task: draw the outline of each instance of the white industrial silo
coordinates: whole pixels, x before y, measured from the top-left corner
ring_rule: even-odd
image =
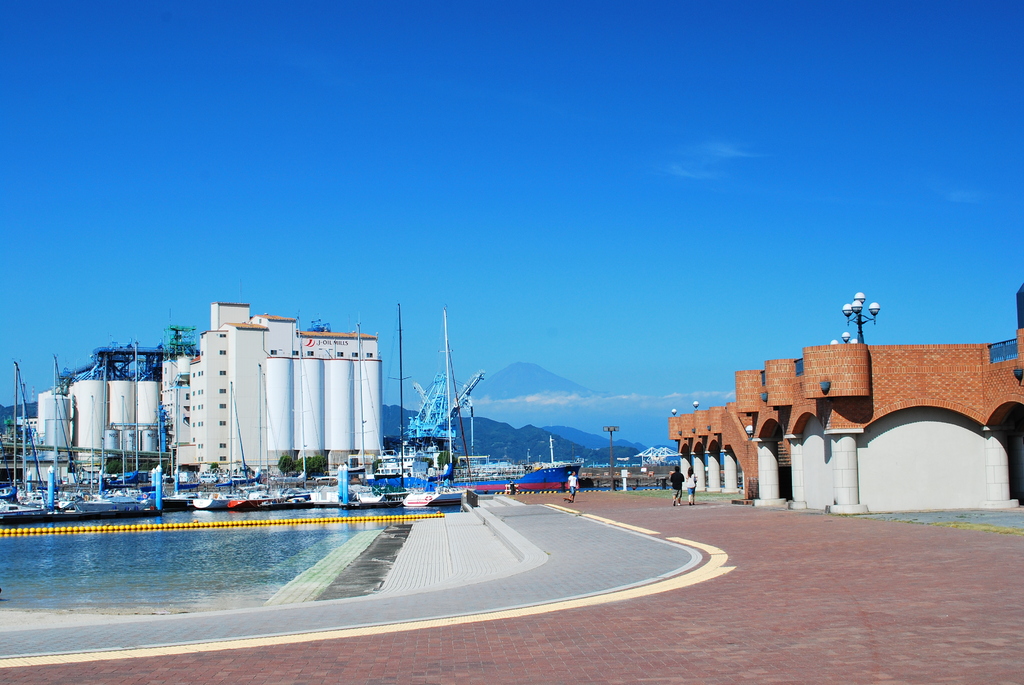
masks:
[[[294,394],[298,415],[295,420],[295,448],[307,456],[323,454],[324,450],[324,376],[323,360],[314,358],[306,358],[298,361],[294,374],[295,386]]]
[[[114,425],[135,423],[135,382],[128,380],[118,380],[108,382],[109,423]]]
[[[273,459],[289,453],[294,449],[294,410],[296,409],[294,399],[295,382],[293,378],[293,369],[295,364],[291,358],[271,357],[267,359],[266,374],[267,435],[268,453]]]
[[[121,449],[126,452],[131,452],[135,451],[137,444],[137,434],[135,428],[125,428],[121,430]]]
[[[53,404],[53,391],[45,391],[39,393],[37,397],[37,438],[40,445],[51,446],[52,432]]]
[[[357,362],[361,368],[356,370],[358,389],[354,398],[355,430],[356,428],[355,449],[367,452],[380,452],[382,445],[382,429],[381,380],[382,366],[379,359],[361,359]]]
[[[106,422],[106,413],[104,384],[103,380],[84,380],[74,383],[71,387],[71,396],[73,411],[74,435],[74,445],[78,447],[97,449],[101,448],[103,432]]]
[[[103,431],[103,449],[108,451],[119,450],[120,448],[120,430],[108,428]]]
[[[159,411],[160,383],[156,381],[140,381],[137,385],[137,410],[136,419],[137,423],[144,425],[154,425],[159,423]]]
[[[155,428],[147,428],[141,431],[142,439],[141,446],[141,450],[145,452],[159,452],[159,431]]]
[[[59,449],[69,447],[71,434],[70,415],[70,409],[71,397],[64,395],[56,395],[51,391],[39,394],[39,423],[44,433],[42,438],[43,444]]]
[[[349,453],[355,449],[354,436],[353,385],[354,363],[347,359],[331,359],[325,361],[325,433],[326,447],[330,454],[338,457],[337,452]],[[335,458],[332,463],[338,462]]]

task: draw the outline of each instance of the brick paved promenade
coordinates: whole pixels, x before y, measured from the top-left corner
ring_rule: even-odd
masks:
[[[732,573],[689,587],[621,602],[538,615],[380,635],[186,655],[0,670],[1,682],[136,683],[222,682],[237,683],[644,682],[809,682],[1023,683],[1024,675],[1024,610],[1017,587],[1024,554],[1024,538],[870,519],[855,519],[718,504],[672,508],[666,500],[625,493],[586,493],[573,506],[578,510],[658,531],[657,538],[682,537],[713,545],[728,552]],[[508,525],[550,553],[552,560],[529,573],[544,572],[548,595],[572,595],[576,577],[592,574],[608,584],[616,571],[636,577],[657,569],[648,556],[669,545],[641,544],[642,554],[603,560],[597,555],[569,558],[558,549],[566,530],[579,537],[603,527],[568,515],[525,516],[525,507],[509,508]],[[463,595],[472,600],[471,587],[450,593],[450,613],[463,613]],[[529,504],[562,503],[560,495],[524,497]],[[515,576],[492,582],[514,587]]]

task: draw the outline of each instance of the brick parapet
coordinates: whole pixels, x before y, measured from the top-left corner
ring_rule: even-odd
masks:
[[[670,440],[703,450],[714,435],[721,435],[721,444],[736,456],[745,475],[746,497],[757,496],[757,454],[743,427],[752,425],[758,438],[776,434],[775,422],[783,434],[802,434],[809,418],[815,416],[827,430],[860,430],[889,414],[904,409],[923,406],[945,408],[982,424],[1000,425],[1014,407],[1024,404],[1024,384],[1016,380],[1013,369],[1024,368],[1021,358],[990,364],[988,344],[924,345],[881,345],[845,344],[804,348],[804,376],[796,377],[793,358],[766,361],[763,386],[760,370],[736,371],[736,402],[670,419]],[[791,453],[788,440],[780,444],[780,463]],[[1024,351],[1024,328],[1017,331],[1018,350]],[[826,395],[819,385],[827,380],[831,384]],[[768,393],[768,402],[761,400],[761,392]]]

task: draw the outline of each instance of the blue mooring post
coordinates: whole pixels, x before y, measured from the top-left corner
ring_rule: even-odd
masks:
[[[345,506],[349,505],[349,483],[348,468],[347,464],[342,464],[338,470],[339,503]]]
[[[174,472],[174,494],[177,495],[179,494],[179,486],[180,474],[179,469],[176,468]]]
[[[158,511],[162,511],[163,503],[163,469],[159,466],[153,470],[153,477],[155,484],[155,506]]]
[[[53,468],[51,465],[48,469],[47,478],[47,509],[52,512],[55,507],[55,493],[56,485],[55,480],[56,476]]]

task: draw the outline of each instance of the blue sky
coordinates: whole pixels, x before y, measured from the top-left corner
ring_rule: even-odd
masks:
[[[0,4],[0,215],[4,257],[0,285],[7,294],[0,359],[21,361],[30,383],[41,389],[50,377],[51,354],[72,366],[109,341],[155,344],[168,321],[205,327],[209,301],[243,299],[263,310],[382,333],[384,352],[394,350],[395,303],[404,305],[407,373],[426,385],[437,368],[441,307],[448,305],[458,375],[526,360],[623,401],[593,408],[576,427],[598,432],[602,423],[619,422],[625,439],[655,442],[671,406],[695,395],[713,403],[733,389],[733,372],[837,338],[846,326],[839,309],[860,289],[884,305],[878,325],[868,329],[868,343],[993,342],[1015,334],[1014,294],[1024,280],[1021,261],[1024,165],[1024,7],[1018,3],[503,3],[11,2]],[[558,423],[540,406],[507,420]]]

